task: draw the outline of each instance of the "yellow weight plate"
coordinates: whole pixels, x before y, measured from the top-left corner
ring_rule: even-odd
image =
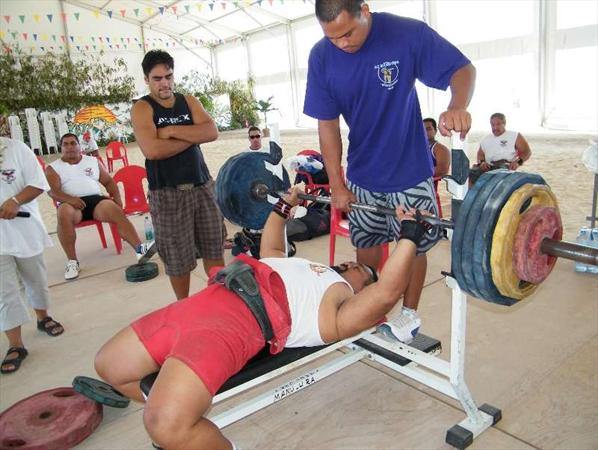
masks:
[[[537,289],[537,285],[520,280],[515,272],[513,260],[513,250],[516,233],[522,216],[529,207],[539,205],[553,208],[558,212],[558,200],[547,185],[525,184],[514,192],[506,203],[501,212],[493,233],[490,260],[493,281],[500,293],[506,296],[520,300],[529,296]]]

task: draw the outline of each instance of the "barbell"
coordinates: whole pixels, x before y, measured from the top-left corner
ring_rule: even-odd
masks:
[[[598,249],[562,241],[562,227],[557,200],[543,178],[536,174],[497,170],[483,174],[467,194],[454,221],[431,216],[422,217],[431,225],[453,230],[451,246],[451,273],[465,292],[480,299],[498,304],[510,306],[533,294],[550,273],[558,257],[598,266]],[[222,167],[216,181],[217,200],[224,216],[232,222],[246,228],[261,229],[272,209],[272,204],[281,193],[289,189],[290,185],[288,173],[284,169],[277,175],[271,166],[279,155],[247,152],[230,158]],[[355,202],[351,207],[385,215],[395,216],[395,209]],[[330,197],[299,194],[300,199],[330,204]]]

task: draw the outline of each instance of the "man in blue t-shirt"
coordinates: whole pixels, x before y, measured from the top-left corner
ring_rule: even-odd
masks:
[[[462,53],[423,22],[384,13],[371,13],[363,0],[316,0],[315,11],[326,37],[314,45],[310,53],[304,109],[304,114],[318,119],[320,144],[332,190],[333,206],[347,210],[350,202],[370,203],[393,208],[399,205],[437,212],[432,179],[433,169],[415,87],[416,79],[430,87],[445,90],[450,85],[452,96],[448,108],[439,117],[439,130],[445,137],[456,131],[464,138],[471,126],[471,116],[466,110],[474,90],[475,69]],[[400,223],[393,218],[353,209],[349,214],[351,241],[357,249],[357,261],[378,268],[382,255],[382,245],[400,235]],[[440,229],[432,229],[420,243],[402,310],[403,325],[416,334],[421,322],[415,313],[425,278],[427,262],[425,254],[442,236]],[[341,114],[350,128],[347,158],[347,181],[345,186],[341,165],[342,147],[339,124]]]

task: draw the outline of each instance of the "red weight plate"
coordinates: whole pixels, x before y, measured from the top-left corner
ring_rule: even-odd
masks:
[[[0,415],[0,450],[34,450],[69,449],[81,442],[93,433],[102,420],[103,414],[102,405],[93,401],[78,393],[69,387],[43,391],[20,401],[16,403]]]
[[[546,238],[558,240],[562,239],[562,226],[559,214],[553,207],[533,206],[524,214],[518,227],[514,244],[513,261],[516,274],[520,279],[534,284],[538,284],[545,280],[553,268],[556,261],[555,257],[543,254],[541,250],[541,243]]]

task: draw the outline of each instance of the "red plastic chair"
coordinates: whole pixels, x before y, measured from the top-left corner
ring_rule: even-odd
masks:
[[[126,146],[122,142],[116,141],[112,141],[107,145],[106,150],[106,155],[108,166],[108,171],[111,172],[113,171],[113,162],[116,160],[122,160],[125,167],[129,165]]]
[[[324,192],[330,194],[330,184],[319,184],[314,182],[313,178],[313,174],[305,171],[296,170],[296,174],[304,177],[306,181],[305,193],[312,195],[320,195]],[[320,152],[311,149],[307,149],[299,152],[297,155],[314,156],[321,157]]]
[[[124,205],[123,209],[126,215],[144,214],[150,211],[143,185],[143,180],[147,178],[146,168],[135,165],[128,165],[118,170],[113,177],[114,181],[118,184],[122,182],[124,194]]]
[[[334,265],[336,237],[337,235],[346,238],[350,238],[349,223],[345,213],[337,208],[331,207],[330,224],[329,262],[330,266]],[[379,272],[381,270],[389,256],[389,243],[384,243],[382,249],[382,257],[378,269]],[[344,180],[344,174],[343,176],[343,182]]]

